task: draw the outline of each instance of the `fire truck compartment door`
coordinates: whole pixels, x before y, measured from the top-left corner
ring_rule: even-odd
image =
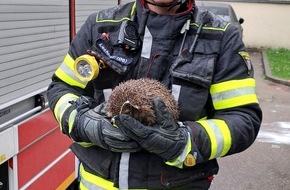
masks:
[[[14,126],[0,132],[0,165],[12,157],[17,153],[17,140],[18,142],[17,133],[17,126]]]

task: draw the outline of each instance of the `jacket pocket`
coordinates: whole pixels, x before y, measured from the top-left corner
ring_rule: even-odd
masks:
[[[180,55],[173,64],[170,70],[172,76],[181,79],[200,85],[204,87],[209,88],[212,82],[213,78],[214,68],[218,53],[217,48],[213,48],[218,46],[215,44],[210,49],[208,45],[203,43],[204,44],[199,45],[198,44],[194,53],[190,53],[186,48]]]

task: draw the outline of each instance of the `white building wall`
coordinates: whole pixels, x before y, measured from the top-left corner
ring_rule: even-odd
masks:
[[[244,41],[248,47],[253,48],[263,48],[268,47],[277,48],[282,47],[290,49],[290,4],[281,4],[249,3],[237,3],[232,2],[230,3],[236,11],[238,17],[242,17],[246,20],[243,24],[244,32]]]

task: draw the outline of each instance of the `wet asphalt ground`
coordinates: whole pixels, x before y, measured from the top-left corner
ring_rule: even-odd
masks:
[[[275,83],[265,79],[265,75],[263,67],[262,54],[258,51],[252,51],[250,54],[255,71],[255,77],[257,84],[257,92],[260,104],[263,111],[263,122],[258,137],[252,146],[243,152],[241,153],[218,159],[220,166],[219,174],[215,177],[210,190],[290,190],[290,86]]]

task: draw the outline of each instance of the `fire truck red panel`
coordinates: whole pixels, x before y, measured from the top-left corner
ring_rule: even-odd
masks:
[[[30,190],[46,190],[59,189],[63,189],[67,188],[70,183],[72,183],[75,178],[75,167],[74,162],[75,164],[75,157],[74,155],[71,151],[67,156],[62,159],[48,171],[36,181],[27,188]]]
[[[19,151],[20,151],[28,145],[37,140],[50,131],[56,129],[54,128],[58,128],[58,124],[54,118],[51,111],[49,110],[48,110],[32,119],[31,119],[24,123],[20,125],[18,129],[19,139]]]
[[[24,185],[35,176],[40,173],[64,153],[68,150],[69,145],[71,144],[71,140],[61,133],[50,111],[48,111],[39,115],[25,123],[19,126],[19,147],[23,147],[22,148],[17,156],[18,174],[18,185],[20,188]],[[69,160],[72,162],[65,165],[73,165],[73,169],[76,162]],[[60,173],[64,172],[62,168],[59,172]],[[69,177],[63,174],[65,178]],[[37,141],[37,143],[33,142]],[[52,168],[48,169],[51,170]]]

